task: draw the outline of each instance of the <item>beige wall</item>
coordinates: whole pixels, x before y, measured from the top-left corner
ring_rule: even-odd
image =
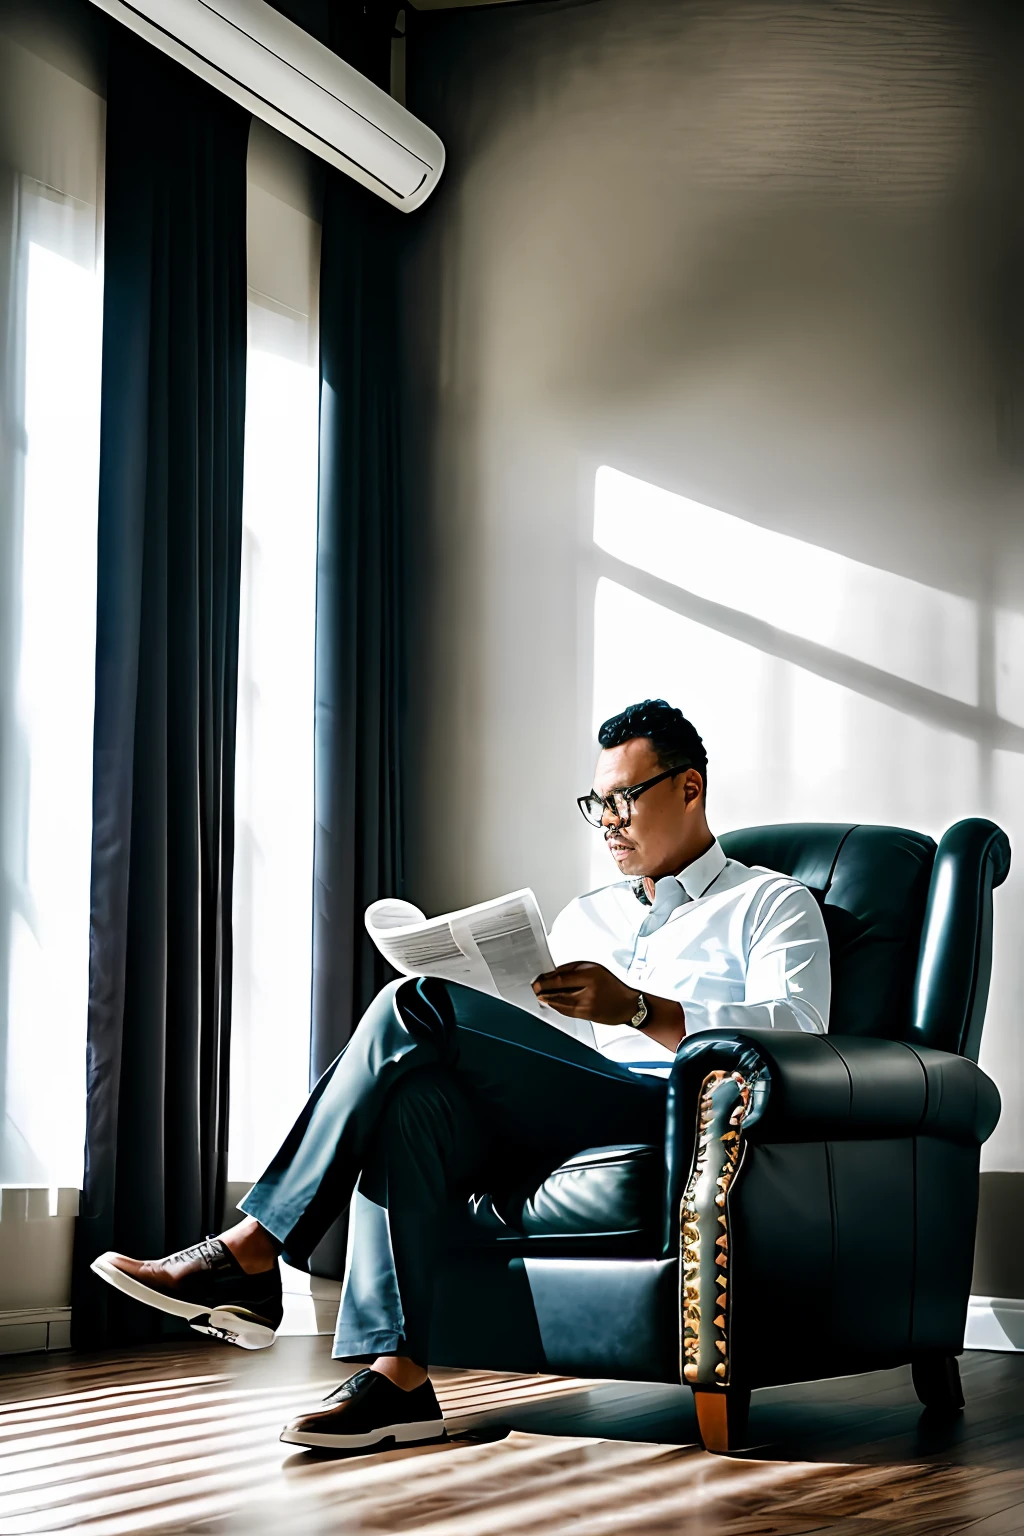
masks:
[[[414,228],[408,299],[419,351],[410,453],[426,602],[418,618],[410,894],[434,910],[532,883],[547,915],[595,880],[591,845],[572,798],[590,783],[594,714],[660,690],[693,715],[710,749],[711,818],[718,829],[759,820],[871,818],[940,831],[963,814],[992,815],[1021,849],[1024,826],[1024,543],[1021,510],[1024,243],[1011,76],[1024,53],[981,24],[987,9],[935,4],[742,3],[738,0],[605,0],[579,6],[510,8],[420,18],[410,46],[410,106],[441,132],[450,154],[443,186]],[[995,973],[983,1061],[1004,1092],[1004,1119],[985,1153],[989,1168],[1023,1169],[1021,1054],[1023,853],[998,897]],[[603,464],[732,516],[735,524],[676,502],[660,505],[661,528],[676,519],[672,556],[663,562],[641,503],[622,505],[618,559],[593,544],[595,473]],[[595,596],[599,578],[610,578],[598,622],[595,686]]]

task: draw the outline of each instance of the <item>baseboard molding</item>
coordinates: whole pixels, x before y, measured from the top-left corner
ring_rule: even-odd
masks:
[[[1024,1299],[981,1296],[971,1295],[969,1306],[964,1349],[1009,1352],[1024,1352]]]
[[[1006,1352],[1024,1352],[1024,1299],[971,1296],[965,1338],[965,1349]],[[70,1349],[71,1308],[0,1310],[0,1355]],[[340,1288],[335,1282],[316,1280],[286,1268],[284,1334],[332,1333]]]
[[[52,1189],[40,1186],[5,1186],[0,1189],[0,1353],[67,1347],[75,1221],[79,1204],[79,1191],[70,1188]]]
[[[333,1334],[340,1297],[340,1283],[316,1278],[283,1265],[284,1317],[280,1331],[281,1335],[300,1335]],[[0,1311],[0,1356],[70,1349],[71,1307],[49,1308],[22,1308]]]
[[[24,1308],[0,1312],[0,1355],[61,1350],[70,1348],[71,1307],[52,1308]]]
[[[971,1290],[972,1295],[981,1298],[1024,1298],[1024,1248],[1019,1239],[1024,1219],[1024,1172],[985,1170],[980,1175],[979,1202],[974,1268]]]

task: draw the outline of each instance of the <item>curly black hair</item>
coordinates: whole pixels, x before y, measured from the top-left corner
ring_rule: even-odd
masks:
[[[646,738],[650,740],[660,766],[667,769],[682,763],[687,763],[700,773],[706,790],[707,784],[707,755],[701,738],[696,729],[678,708],[672,707],[664,699],[647,700],[631,705],[602,724],[598,733],[598,743],[603,748],[614,747],[634,738]]]

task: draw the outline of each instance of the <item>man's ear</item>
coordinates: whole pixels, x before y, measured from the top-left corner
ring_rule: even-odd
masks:
[[[685,806],[688,810],[695,807],[703,793],[703,782],[702,777],[696,769],[688,769],[683,780]]]

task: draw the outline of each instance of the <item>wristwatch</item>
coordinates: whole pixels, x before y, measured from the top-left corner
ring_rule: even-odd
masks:
[[[638,1004],[637,1010],[628,1022],[633,1027],[638,1029],[642,1027],[646,1020],[648,1015],[648,1008],[642,992],[637,993]]]

